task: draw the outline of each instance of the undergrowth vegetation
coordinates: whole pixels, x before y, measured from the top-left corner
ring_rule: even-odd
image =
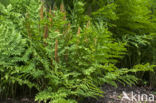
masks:
[[[144,32],[144,30],[149,28],[143,28],[139,25],[135,28],[130,20],[129,24],[125,24],[128,20],[123,21],[123,14],[116,15],[114,11],[117,10],[112,6],[116,4],[109,4],[105,7],[100,9],[90,17],[85,14],[85,10],[83,2],[79,1],[75,1],[75,8],[73,12],[72,9],[65,10],[63,1],[59,7],[55,6],[51,7],[45,7],[43,3],[39,0],[11,0],[9,4],[6,6],[0,3],[0,78],[0,93],[2,96],[11,97],[17,94],[19,88],[29,88],[28,91],[36,90],[37,92],[34,101],[54,103],[77,103],[81,101],[86,97],[91,97],[96,98],[103,95],[100,86],[106,83],[117,87],[117,82],[130,85],[136,84],[139,79],[134,75],[138,72],[153,71],[154,66],[146,62],[142,65],[140,61],[128,68],[123,66],[120,68],[117,66],[124,58],[126,54],[130,52],[128,46],[132,45],[139,50],[137,45],[143,45],[145,44],[150,45],[150,36],[145,34],[151,31]],[[130,28],[128,27],[122,27],[126,25],[129,26],[134,30],[133,33],[141,33],[143,36],[139,35],[131,36],[128,34],[128,39],[122,40],[122,35],[127,33],[124,28]],[[117,39],[116,37],[120,31],[121,35]],[[106,13],[100,13],[105,11],[109,11]],[[136,19],[130,18],[136,22]],[[71,15],[67,13],[71,11]],[[145,21],[143,24],[149,23]],[[136,32],[135,29],[140,29]],[[110,18],[113,14],[114,17]]]

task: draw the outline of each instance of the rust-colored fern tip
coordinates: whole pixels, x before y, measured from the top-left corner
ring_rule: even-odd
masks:
[[[77,33],[77,35],[79,35],[81,30],[81,28],[79,26]]]
[[[86,28],[88,28],[90,25],[90,21],[88,21],[87,24]]]
[[[49,10],[49,15],[50,27],[52,26],[52,13],[51,6]]]
[[[58,39],[56,39],[55,44],[55,61],[58,62]]]
[[[53,8],[56,12],[57,11],[57,7],[55,3],[54,4]]]
[[[40,18],[42,21],[43,17],[43,10],[44,6],[42,4],[40,11]]]
[[[65,9],[63,1],[60,6],[60,10],[61,12],[65,12]]]
[[[47,24],[44,28],[44,38],[46,39],[48,36],[48,26]]]

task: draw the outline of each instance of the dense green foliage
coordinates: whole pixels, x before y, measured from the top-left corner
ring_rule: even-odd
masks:
[[[155,64],[155,40],[154,36],[155,32],[155,22],[154,7],[154,3],[150,2],[147,0],[131,0],[123,1],[125,0],[105,1],[101,0],[97,1],[93,0],[89,4],[88,1],[75,0],[68,3],[67,1],[61,2],[53,2],[51,8],[48,2],[48,6],[39,0],[13,0],[6,2],[0,2],[0,78],[0,93],[3,96],[14,96],[18,91],[18,87],[31,89],[31,91],[36,90],[35,100],[40,102],[61,103],[78,103],[86,97],[95,97],[102,96],[102,92],[99,87],[105,83],[118,87],[116,82],[129,85],[136,84],[139,79],[135,74],[139,72],[153,71],[154,65],[150,65],[150,63]],[[153,54],[148,54],[149,50],[151,53],[153,49]],[[153,11],[152,15],[151,7]]]

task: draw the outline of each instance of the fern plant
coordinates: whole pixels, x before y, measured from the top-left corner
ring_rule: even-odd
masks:
[[[60,9],[54,10],[47,10],[44,6],[43,2],[40,2],[40,0],[30,0],[27,6],[27,0],[22,0],[24,4],[11,4],[6,7],[2,5],[0,5],[2,9],[0,17],[0,53],[1,57],[0,62],[0,75],[1,77],[0,82],[1,93],[7,91],[11,91],[15,94],[15,91],[9,89],[13,86],[20,85],[24,88],[24,84],[25,85],[38,91],[34,99],[39,102],[60,103],[77,103],[86,97],[95,97],[102,96],[102,92],[99,87],[101,85],[104,83],[109,83],[112,85],[117,86],[116,81],[129,84],[134,84],[138,79],[133,75],[128,73],[135,73],[139,71],[152,71],[153,66],[148,64],[144,65],[138,65],[131,69],[123,68],[118,68],[115,66],[119,59],[121,59],[126,53],[125,43],[119,42],[112,38],[112,34],[104,23],[94,22],[90,22],[90,21],[81,27],[79,26],[71,27],[75,24],[71,24],[70,20],[67,19],[65,10],[61,4]],[[16,7],[21,8],[23,12],[20,10],[16,9]],[[18,20],[19,22],[15,21]]]

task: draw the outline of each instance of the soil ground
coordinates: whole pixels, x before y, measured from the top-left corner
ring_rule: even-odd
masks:
[[[156,103],[156,90],[152,89],[147,86],[142,87],[136,86],[131,86],[133,87],[120,85],[119,84],[118,88],[116,88],[112,86],[108,85],[104,85],[102,89],[104,92],[104,97],[101,97],[96,100],[97,99],[94,99],[90,98],[86,99],[84,103]],[[126,97],[127,95],[127,99]]]

